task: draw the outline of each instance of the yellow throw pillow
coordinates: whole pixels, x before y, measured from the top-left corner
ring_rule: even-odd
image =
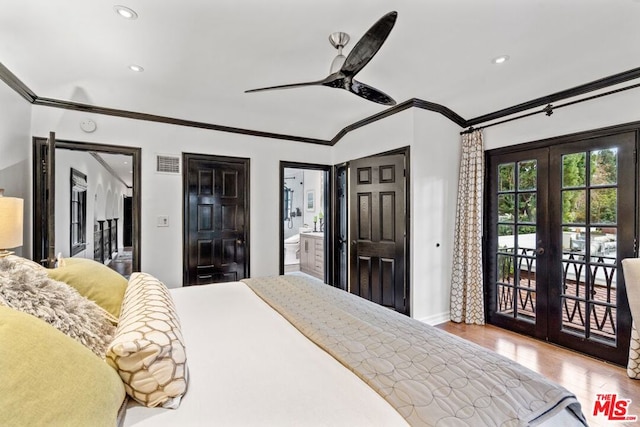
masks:
[[[34,316],[0,305],[0,404],[0,424],[11,426],[117,426],[118,412],[124,401],[125,393],[122,382],[116,373],[102,360],[81,344]]]
[[[84,258],[66,258],[64,266],[54,269],[47,270],[49,277],[55,280],[64,282],[73,287],[83,296],[93,301],[117,319],[120,317],[121,304],[127,284],[127,279],[107,266],[93,260]]]
[[[54,280],[47,276],[46,270],[33,269],[20,263],[15,263],[9,257],[0,259],[0,304],[40,318],[65,334],[91,349],[99,357],[104,358],[105,352],[114,335],[115,329],[111,321],[112,316],[94,302],[81,295],[76,289],[62,282]]]
[[[171,295],[165,285],[147,273],[134,273],[129,281],[122,305],[122,311],[115,337],[107,351],[107,362],[117,370],[124,383],[127,394],[142,404],[149,407],[161,406],[174,409],[179,406],[181,398],[186,391],[188,378],[185,346],[179,321]]]

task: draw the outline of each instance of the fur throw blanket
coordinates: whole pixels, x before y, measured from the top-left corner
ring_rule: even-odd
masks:
[[[44,270],[40,271],[23,266],[6,258],[0,258],[0,304],[24,312],[42,319],[70,337],[83,344],[104,360],[106,350],[114,335],[115,329],[101,308],[93,302],[82,296],[73,288],[64,283],[50,279]]]

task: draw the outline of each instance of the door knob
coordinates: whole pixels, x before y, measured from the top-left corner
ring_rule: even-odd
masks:
[[[537,247],[536,252],[538,255],[543,255],[545,252],[545,250],[543,246],[542,245],[542,240],[539,240],[538,243]]]

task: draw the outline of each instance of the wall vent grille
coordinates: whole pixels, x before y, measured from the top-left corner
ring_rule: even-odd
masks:
[[[156,172],[161,173],[176,174],[180,174],[180,157],[165,155],[157,155],[156,166]]]

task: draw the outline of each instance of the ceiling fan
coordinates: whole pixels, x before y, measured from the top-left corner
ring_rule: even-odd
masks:
[[[362,70],[378,51],[389,35],[397,19],[397,12],[392,11],[380,18],[362,37],[355,45],[338,70],[333,73],[333,66],[330,75],[323,79],[315,81],[274,86],[248,90],[245,93],[319,85],[344,89],[370,101],[385,105],[393,105],[397,104],[392,98],[379,90],[354,79],[355,75]],[[343,37],[333,35],[346,33],[335,33],[330,36],[331,43],[340,51],[337,60],[341,55],[341,49],[348,41],[348,35],[345,42]]]

